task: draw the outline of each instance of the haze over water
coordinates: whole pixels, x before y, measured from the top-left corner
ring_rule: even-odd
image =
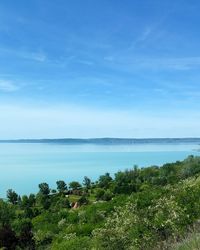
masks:
[[[135,165],[142,167],[153,165],[161,165],[168,162],[173,162],[178,160],[182,160],[189,155],[200,155],[200,152],[197,151],[200,147],[197,142],[192,142],[188,143],[138,143],[126,145],[124,144],[107,145],[97,144],[77,144],[39,143],[4,143],[0,144],[0,169],[1,173],[0,180],[0,197],[6,197],[6,191],[10,188],[14,189],[20,195],[38,191],[38,184],[42,182],[47,182],[51,188],[55,188],[57,180],[64,180],[68,183],[73,180],[82,181],[84,176],[89,176],[94,182],[102,174],[108,172],[112,175],[118,171],[132,168]]]

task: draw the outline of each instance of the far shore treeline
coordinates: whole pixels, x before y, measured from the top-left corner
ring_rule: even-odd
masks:
[[[4,140],[0,140],[0,143],[49,143],[72,144],[95,144],[99,145],[103,144],[107,145],[111,144],[138,144],[143,143],[147,144],[148,143],[152,144],[156,143],[160,144],[161,143],[193,143],[197,144],[196,143],[200,145],[200,138],[172,138],[110,138],[106,138],[67,138],[47,139],[26,139]]]
[[[140,249],[177,249],[183,238],[187,237],[191,228],[198,223],[200,216],[200,157],[195,157],[191,155],[183,161],[179,161],[165,164],[161,167],[153,166],[146,168],[139,168],[135,166],[131,169],[117,172],[112,179],[109,173],[102,175],[94,183],[89,177],[85,176],[82,183],[75,181],[68,183],[65,178],[56,182],[57,188],[52,190],[47,183],[40,183],[38,186],[39,189],[37,194],[24,195],[20,196],[12,189],[7,190],[7,200],[0,199],[0,248],[7,249],[56,249],[60,250],[65,249],[76,250],[81,249],[107,249],[111,250]]]

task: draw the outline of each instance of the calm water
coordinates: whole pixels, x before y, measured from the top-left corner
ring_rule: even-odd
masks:
[[[20,194],[27,194],[38,191],[38,184],[42,182],[48,182],[51,188],[55,188],[55,184],[57,180],[64,180],[68,182],[75,180],[81,181],[85,175],[89,177],[93,180],[97,180],[98,176],[107,172],[113,174],[119,170],[123,170],[131,167],[136,164],[142,167],[153,165],[160,165],[167,162],[173,162],[178,160],[182,160],[189,155],[200,155],[196,150],[200,148],[200,146],[196,144],[145,144],[123,145],[84,145],[86,144],[76,145],[48,144],[29,143],[2,143],[0,147],[0,196],[5,198],[7,189],[11,188]]]

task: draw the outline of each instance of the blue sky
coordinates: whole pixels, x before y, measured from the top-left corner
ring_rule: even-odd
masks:
[[[0,138],[41,138],[70,137],[186,137],[200,136],[200,117],[200,28],[199,1],[169,1],[101,0],[59,0],[55,1],[45,0],[21,0],[17,1],[8,0],[0,2]]]

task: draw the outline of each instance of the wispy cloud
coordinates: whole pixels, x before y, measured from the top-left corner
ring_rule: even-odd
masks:
[[[46,55],[44,53],[40,52],[32,52],[34,53],[30,52],[32,53],[28,52],[22,52],[21,55],[21,57],[25,57],[24,58],[40,62],[45,62],[47,59]]]
[[[196,68],[200,66],[200,57],[184,57],[180,58],[160,58],[146,59],[138,60],[137,63],[138,66],[143,68],[162,69],[184,70],[188,70],[194,68]]]
[[[0,91],[7,92],[13,92],[18,90],[19,88],[19,86],[18,86],[11,81],[5,80],[0,80]]]
[[[139,45],[144,44],[146,43],[148,39],[151,39],[154,34],[154,29],[155,31],[154,27],[152,27],[148,26],[150,27],[146,27],[137,38],[133,41],[128,49],[130,51],[134,49]]]
[[[111,61],[106,60],[107,62],[107,66],[110,67],[117,69],[128,71],[139,70],[167,70],[184,71],[188,70],[197,69],[200,67],[200,56],[194,57],[185,57],[177,58],[179,57],[163,58],[159,57],[155,58],[150,58],[142,57],[132,58],[132,56],[128,56],[124,57],[122,56],[121,58],[119,57]]]
[[[2,47],[1,46],[0,51],[1,53],[25,59],[29,60],[33,60],[39,62],[43,62],[47,61],[47,55],[42,51],[31,51],[23,49],[14,49]]]
[[[147,27],[143,32],[139,38],[138,37],[138,41],[143,41],[147,40],[150,35],[152,34],[153,30],[151,27]]]

